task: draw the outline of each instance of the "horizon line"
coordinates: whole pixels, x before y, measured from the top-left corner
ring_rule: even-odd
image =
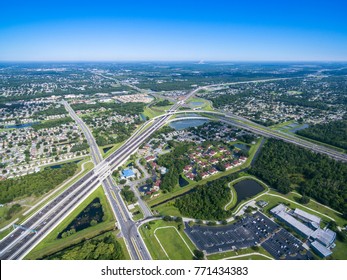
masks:
[[[100,63],[126,63],[159,62],[182,62],[191,63],[193,62],[198,64],[198,63],[202,64],[218,62],[237,63],[347,63],[347,59],[345,60],[286,60],[209,60],[197,59],[169,60],[171,59],[163,60],[147,59],[141,60],[142,59],[136,60],[113,60],[108,60],[0,60],[0,63],[93,63],[97,62]]]

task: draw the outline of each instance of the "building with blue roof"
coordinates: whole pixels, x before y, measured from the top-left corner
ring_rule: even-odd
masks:
[[[135,177],[135,174],[133,170],[128,168],[129,169],[124,169],[122,172],[122,178],[126,179]]]

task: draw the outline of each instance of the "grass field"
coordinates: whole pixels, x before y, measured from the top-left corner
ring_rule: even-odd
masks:
[[[153,210],[157,211],[160,215],[165,216],[169,215],[170,216],[181,216],[180,212],[179,211],[174,205],[174,201],[170,201],[170,202],[163,204],[153,208]]]
[[[237,257],[232,258],[229,260],[270,260],[269,258],[261,255],[253,254],[255,255],[249,255]]]
[[[139,231],[142,236],[145,243],[151,255],[153,260],[167,260],[172,257],[175,258],[188,259],[192,259],[193,257],[186,245],[182,239],[177,241],[179,237],[178,233],[173,231],[173,227],[177,228],[179,224],[176,222],[166,222],[162,220],[157,220],[145,224],[140,227]],[[186,235],[183,230],[183,225],[181,224],[179,232],[181,236],[188,245],[191,251],[194,251],[196,249],[194,245]],[[172,228],[170,230],[160,229],[156,231],[157,228],[167,227],[168,226]],[[160,245],[157,239],[157,237],[162,244],[163,248]],[[177,244],[173,247],[172,244]],[[178,247],[174,247],[177,245]]]
[[[144,216],[141,210],[141,208],[137,205],[135,208],[130,211],[133,215],[132,217],[134,221],[136,221],[144,218]],[[139,211],[139,213],[134,215],[134,212],[136,212]]]
[[[328,259],[343,260],[347,260],[347,244],[346,242],[342,242],[338,240],[337,239],[334,243],[336,244],[336,247],[333,249],[332,250],[333,253],[332,256],[328,257]]]
[[[232,251],[229,251],[221,253],[212,254],[207,256],[207,259],[210,260],[218,260],[236,256],[241,255],[252,253],[260,253],[270,257],[271,259],[272,257],[265,249],[261,247],[257,247],[257,250],[252,249],[254,248],[249,248]],[[245,258],[248,259],[248,257]]]
[[[114,229],[115,218],[114,217],[110,206],[108,203],[103,191],[102,187],[99,187],[89,196],[71,213],[40,242],[25,258],[28,259],[38,259],[44,256],[50,255],[63,249],[67,247],[78,243],[84,239],[88,239],[93,237],[105,231],[109,231]],[[91,227],[89,227],[65,238],[57,239],[58,234],[66,228],[86,206],[92,202],[97,196],[100,200],[101,205],[102,204],[104,212],[104,217],[103,222]]]
[[[166,112],[163,110],[157,108],[165,108],[163,107],[146,107],[143,114],[149,118],[150,118],[150,119],[163,114]]]
[[[189,247],[188,248],[177,229],[173,225],[168,227],[160,227],[155,230],[154,234],[161,244],[162,247],[169,259],[174,260],[189,260],[193,259],[193,255]]]

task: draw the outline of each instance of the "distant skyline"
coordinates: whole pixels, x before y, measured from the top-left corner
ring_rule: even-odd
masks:
[[[194,60],[219,61],[347,61],[347,23],[346,16],[347,4],[337,0],[323,1],[274,1],[148,1],[107,1],[103,0],[90,2],[61,0],[54,3],[47,1],[7,1],[1,4],[0,31],[0,61],[176,61]]]

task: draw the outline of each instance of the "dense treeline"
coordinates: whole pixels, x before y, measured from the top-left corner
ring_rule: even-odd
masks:
[[[168,100],[162,100],[158,102],[154,105],[159,107],[164,106],[168,106],[174,104]]]
[[[61,106],[57,108],[56,107],[52,107],[45,110],[39,111],[34,114],[36,116],[43,116],[43,115],[47,116],[58,115],[67,114],[67,112],[64,106]]]
[[[134,193],[130,188],[130,186],[124,186],[122,190],[121,189],[121,194],[127,202],[131,203],[135,203],[137,200],[137,199]]]
[[[70,152],[75,152],[85,150],[89,148],[89,147],[88,143],[84,143],[84,142],[80,144],[76,144],[71,148]]]
[[[276,140],[270,139],[264,146],[260,154],[250,172],[265,181],[272,187],[277,189],[283,193],[287,193],[295,187],[303,195],[309,196],[322,203],[342,212],[347,216],[347,206],[346,202],[347,196],[347,164],[336,161],[324,155],[314,153],[310,151],[291,144]]]
[[[43,129],[55,127],[60,125],[69,123],[73,121],[72,118],[68,117],[64,117],[64,118],[55,119],[46,121],[41,123],[35,124],[31,127],[35,130],[38,130]]]
[[[15,200],[19,198],[33,195],[35,196],[39,196],[49,191],[55,187],[60,184],[65,180],[70,177],[75,173],[77,169],[77,165],[74,163],[68,163],[70,164],[65,164],[60,168],[55,169],[47,168],[39,172],[15,178],[8,179],[0,182],[0,203],[7,203]]]
[[[347,120],[340,120],[342,121],[337,121],[324,124],[317,124],[303,130],[296,131],[296,133],[302,136],[325,143],[338,147],[342,148],[347,150]]]
[[[107,233],[100,236],[83,242],[71,248],[66,249],[51,256],[46,259],[61,260],[118,260],[125,259],[125,257],[120,244],[112,233]]]
[[[5,219],[8,220],[10,220],[14,215],[22,210],[22,206],[19,204],[15,204],[11,206],[8,210],[5,215]]]
[[[81,103],[77,104],[73,104],[72,107],[75,110],[80,110],[97,109],[104,108],[108,109],[112,109],[112,111],[117,113],[120,115],[125,115],[130,114],[132,115],[142,113],[144,109],[145,103],[135,102],[130,102],[128,103],[103,103],[89,104]]]
[[[221,183],[225,180],[216,180],[205,185],[198,186],[193,193],[191,193],[175,200],[175,205],[179,210],[182,215],[186,217],[191,217],[199,219],[210,220],[220,220],[224,219],[230,215],[230,211],[225,211],[224,206],[230,201],[231,197],[230,190],[225,183]]]
[[[159,165],[164,166],[169,170],[163,177],[161,185],[161,189],[167,191],[172,191],[174,187],[178,184],[179,178],[179,174],[182,173],[183,168],[190,163],[189,159],[183,155],[187,152],[190,146],[186,144],[171,142],[172,145],[174,145],[173,151],[171,153],[165,154],[159,157],[158,162]]]
[[[244,93],[232,94],[234,95],[228,94],[219,95],[216,97],[211,99],[212,103],[213,103],[213,107],[218,108],[220,108],[228,104],[231,104],[236,102],[241,98],[246,98],[250,96],[252,96],[251,92],[242,92]]]

